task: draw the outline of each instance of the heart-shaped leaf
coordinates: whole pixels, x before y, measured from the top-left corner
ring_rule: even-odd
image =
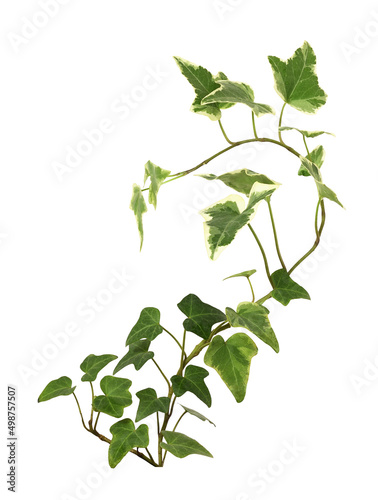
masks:
[[[148,426],[144,424],[140,425],[136,430],[133,422],[129,419],[125,419],[116,423],[110,427],[110,431],[113,437],[109,447],[108,456],[109,464],[111,468],[115,468],[128,452],[135,448],[146,448],[149,444]]]
[[[184,320],[183,325],[186,330],[196,334],[206,340],[210,335],[214,324],[227,320],[224,313],[210,305],[203,302],[195,294],[189,294],[177,305],[181,312],[183,312],[188,318]]]
[[[80,380],[84,381],[88,381],[92,382],[96,380],[98,373],[108,364],[113,360],[117,359],[117,356],[108,354],[102,355],[96,356],[98,355],[91,354],[84,360],[80,366],[80,369],[85,373]]]
[[[238,403],[244,400],[246,392],[250,369],[251,360],[258,352],[257,346],[247,334],[242,333],[238,333],[233,335],[225,342],[223,338],[218,335],[213,338],[205,354],[204,360],[207,365],[215,369],[232,393]]]
[[[122,417],[124,409],[132,404],[132,396],[128,389],[129,389],[132,383],[130,380],[111,376],[105,376],[100,383],[101,390],[103,391],[104,395],[95,397],[93,403],[93,408],[95,411],[105,413],[111,416],[118,418]]]
[[[169,409],[170,402],[170,398],[166,397],[162,397],[158,398],[155,390],[151,388],[147,388],[136,393],[136,395],[140,400],[135,421],[137,422],[145,418],[154,413],[158,412],[167,413]]]
[[[130,345],[127,353],[119,362],[114,369],[113,374],[114,375],[122,369],[132,363],[137,371],[141,369],[147,361],[154,357],[154,353],[148,350],[151,342],[148,340],[140,340]]]
[[[163,431],[162,433],[164,438],[166,442],[161,442],[161,448],[165,449],[175,456],[179,458],[184,458],[192,454],[202,455],[208,457],[213,458],[212,454],[201,445],[195,440],[181,433],[168,431]]]
[[[236,313],[232,308],[226,308],[226,315],[232,327],[241,327],[245,328],[256,335],[260,339],[271,347],[277,352],[279,352],[279,345],[275,334],[270,324],[268,316],[269,310],[263,306],[256,303],[247,302],[243,302],[238,305]]]
[[[38,398],[38,402],[43,402],[51,399],[56,397],[69,395],[73,393],[76,387],[72,387],[72,380],[69,378],[64,376],[52,381],[47,385]]]
[[[156,337],[162,333],[163,329],[160,325],[160,311],[153,307],[148,307],[143,309],[137,322],[132,329],[128,337],[126,342],[126,346],[134,343],[142,339],[146,339],[150,341],[154,340]]]
[[[171,377],[173,393],[178,397],[180,397],[188,391],[194,394],[209,407],[211,406],[211,395],[204,381],[204,379],[210,374],[207,370],[201,367],[190,365],[186,368],[184,376],[176,375]]]
[[[280,269],[272,273],[271,277],[273,284],[274,288],[272,292],[272,296],[278,301],[284,305],[287,306],[291,300],[296,299],[306,299],[310,300],[310,297],[307,291],[293,280],[285,269]]]

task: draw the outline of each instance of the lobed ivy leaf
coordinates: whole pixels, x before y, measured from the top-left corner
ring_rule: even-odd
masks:
[[[141,369],[147,361],[154,357],[154,353],[148,350],[151,342],[148,340],[140,340],[130,345],[127,353],[119,362],[114,369],[113,374],[114,375],[122,369],[132,363],[137,371]]]
[[[310,300],[310,297],[307,291],[301,286],[293,280],[285,269],[280,269],[272,273],[271,277],[273,284],[274,288],[272,292],[272,297],[285,306],[287,306],[291,300],[296,299],[305,299]]]
[[[132,396],[128,389],[129,389],[132,383],[130,380],[111,376],[105,376],[100,383],[101,390],[103,391],[104,395],[95,397],[93,403],[93,408],[95,411],[105,413],[111,416],[118,418],[122,417],[124,409],[132,404]]]
[[[47,385],[38,398],[38,402],[43,402],[51,399],[56,397],[69,395],[73,393],[76,387],[72,387],[72,380],[65,376],[64,376],[52,381]]]
[[[206,364],[216,370],[235,398],[238,403],[244,400],[246,392],[249,376],[251,360],[258,352],[258,348],[251,338],[246,333],[236,333],[225,342],[223,338],[218,335],[213,338],[205,354],[204,360]]]
[[[137,412],[135,421],[137,422],[145,418],[154,413],[158,412],[167,413],[169,409],[170,401],[170,397],[162,397],[158,398],[155,390],[151,388],[147,388],[136,393],[136,395],[140,400]]]
[[[179,458],[184,458],[192,454],[196,454],[205,456],[213,458],[212,454],[201,445],[195,440],[181,433],[169,431],[163,431],[162,434],[166,442],[161,442],[161,448],[165,449],[175,456]]]
[[[186,412],[196,417],[202,421],[207,421],[215,427],[215,424],[206,417],[200,413],[195,410],[189,408],[183,405],[180,405]]]
[[[324,162],[325,156],[325,151],[322,145],[319,145],[306,156],[306,159],[313,162],[320,169]],[[299,168],[298,175],[303,176],[309,176],[311,175],[307,169],[301,164],[301,167]]]
[[[311,46],[306,41],[302,46],[296,50],[293,56],[285,61],[273,56],[269,56],[268,59],[272,67],[275,83],[275,89],[280,97],[288,104],[298,110],[303,112],[312,114],[316,112],[320,107],[326,103],[327,95],[319,85],[316,73],[316,56]]]
[[[206,340],[210,336],[213,325],[226,320],[226,317],[224,313],[218,309],[201,301],[195,294],[189,294],[177,305],[181,312],[187,316],[183,323],[184,328]]]
[[[275,111],[270,106],[265,104],[255,103],[254,98],[254,93],[252,89],[249,85],[243,83],[226,80],[218,80],[219,87],[202,99],[201,103],[205,105],[207,104],[230,103],[241,103],[250,107],[257,117],[267,114],[275,114]]]
[[[129,419],[124,419],[110,426],[110,431],[112,435],[112,440],[109,447],[108,456],[109,464],[111,468],[115,468],[118,464],[126,455],[130,451],[135,448],[146,448],[149,444],[148,426],[144,424],[140,425],[136,430],[133,421]]]
[[[261,184],[265,184],[278,186],[280,185],[263,174],[260,174],[245,168],[225,173],[219,176],[212,174],[204,174],[199,176],[208,180],[220,180],[229,187],[247,196],[250,196],[253,185],[257,182]]]
[[[222,200],[213,204],[200,212],[204,219],[205,240],[208,254],[211,260],[215,260],[219,257],[220,253],[233,241],[240,230],[250,222],[254,213],[254,210],[245,210],[245,204],[243,199],[238,195],[230,195]]]
[[[273,348],[275,352],[279,353],[279,345],[275,334],[270,324],[268,316],[270,310],[259,304],[251,302],[243,302],[238,305],[236,312],[230,308],[226,308],[226,314],[231,326],[234,327],[241,327],[245,328],[256,335],[259,338],[268,345]]]
[[[144,234],[143,229],[143,222],[142,220],[143,214],[147,212],[147,206],[144,199],[140,186],[134,183],[133,188],[133,192],[131,201],[130,205],[130,209],[134,212],[137,222],[138,229],[140,237],[140,249],[142,249],[143,243]]]
[[[217,104],[202,104],[202,99],[214,90],[219,87],[217,80],[221,77],[223,80],[228,78],[222,73],[218,73],[218,75],[214,76],[206,69],[179,57],[174,57],[175,60],[179,67],[181,72],[193,87],[196,95],[195,99],[190,108],[194,113],[205,115],[214,121],[221,119],[221,107]]]
[[[287,131],[294,130],[300,133],[303,137],[308,138],[314,138],[324,134],[335,136],[335,134],[323,131],[308,131],[300,129],[293,127],[283,126],[278,128],[281,131]]]
[[[107,365],[112,361],[116,359],[119,356],[108,354],[98,356],[93,354],[88,355],[82,363],[81,362],[80,369],[85,373],[81,379],[83,381],[88,381],[92,382],[96,380],[98,373]]]
[[[132,329],[128,337],[126,342],[126,346],[134,343],[142,339],[146,339],[150,341],[154,340],[156,337],[162,333],[163,329],[160,325],[160,312],[157,308],[151,307],[147,307],[142,310],[139,318],[137,322]]]
[[[240,277],[244,277],[248,278],[253,275],[256,271],[254,268],[253,270],[245,271],[229,276],[226,278],[223,279],[226,280],[231,278]]]
[[[314,179],[317,187],[318,193],[320,199],[327,198],[343,207],[342,203],[338,199],[337,195],[329,188],[323,183],[321,175],[320,170],[316,164],[305,157],[300,155],[300,159],[303,167]]]
[[[184,376],[176,375],[171,377],[173,393],[178,397],[180,397],[188,391],[195,395],[210,408],[212,402],[210,393],[204,381],[204,380],[210,373],[204,368],[193,365],[190,365],[186,368]]]
[[[147,179],[150,178],[149,195],[149,203],[153,205],[156,210],[157,204],[157,194],[159,190],[165,179],[169,176],[171,172],[169,170],[165,170],[160,167],[149,161],[145,165],[145,170],[144,183],[146,183]]]
[[[279,183],[267,184],[254,181],[250,192],[247,207],[245,207],[244,199],[237,195],[231,195],[203,210],[199,213],[205,218],[204,226],[206,247],[210,258],[214,261],[220,254],[234,239],[239,231],[251,221],[255,214],[259,203],[273,194],[275,190],[279,187]]]

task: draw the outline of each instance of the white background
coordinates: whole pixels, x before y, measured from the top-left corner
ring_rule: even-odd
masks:
[[[6,490],[6,422],[5,403],[7,383],[18,386],[18,417],[19,499],[134,498],[245,500],[257,499],[376,498],[378,382],[374,366],[378,353],[374,314],[376,307],[376,233],[378,4],[369,1],[265,2],[226,0],[159,1],[81,0],[61,2],[47,20],[40,16],[42,2],[28,0],[1,2],[1,129],[0,231],[2,374],[2,491]],[[227,275],[255,267],[259,269],[254,280],[259,297],[268,291],[260,255],[248,230],[214,263],[207,259],[199,210],[229,194],[228,189],[193,176],[170,184],[160,190],[156,214],[151,206],[145,220],[145,246],[140,254],[136,224],[129,206],[132,183],[143,181],[143,164],[148,160],[174,172],[188,169],[227,145],[216,123],[188,111],[194,94],[171,58],[178,55],[254,87],[256,100],[280,108],[267,56],[289,57],[307,39],[317,53],[319,82],[329,96],[327,104],[313,117],[287,108],[283,122],[307,129],[326,129],[337,135],[320,137],[328,155],[322,169],[325,182],[338,193],[347,210],[327,202],[327,224],[322,245],[296,277],[311,295],[312,301],[297,301],[286,308],[267,302],[281,348],[279,356],[260,342],[259,354],[253,361],[246,400],[238,406],[215,372],[207,379],[215,401],[210,409],[190,395],[182,399],[217,423],[216,428],[186,416],[180,428],[214,453],[214,460],[193,456],[180,460],[170,455],[164,470],[155,469],[130,455],[111,473],[99,475],[95,469],[106,462],[107,446],[83,430],[72,396],[37,405],[37,396],[48,382],[65,374],[80,383],[80,362],[90,353],[125,353],[124,340],[145,305],[161,309],[163,325],[180,335],[182,316],[175,305],[190,292],[221,309],[249,299],[249,289],[244,281],[221,281]],[[257,148],[244,148],[221,157],[202,170],[216,173],[244,167],[265,173],[283,184],[273,199],[283,254],[291,264],[312,245],[315,196],[312,180],[296,177],[297,161],[283,150],[269,145]],[[53,165],[66,162],[67,148],[77,148],[85,132],[98,128],[104,119],[112,131],[78,165],[59,180]],[[233,140],[252,136],[249,110],[240,105],[224,113],[224,126]],[[88,298],[103,294],[115,272],[127,274],[127,285],[99,312],[83,315]],[[133,379],[133,391],[153,385],[163,396],[166,386],[152,364],[136,374],[132,366],[121,373]],[[170,374],[176,369],[177,345],[161,337],[155,344],[156,357]],[[272,269],[277,268],[266,208],[262,206],[254,225],[269,251]],[[51,350],[52,339],[74,322],[77,335],[68,340],[64,348]],[[271,133],[278,120],[268,116],[257,121],[260,134]],[[77,390],[88,418],[89,388],[81,384]],[[293,132],[285,139],[303,152],[303,145]],[[160,72],[159,81],[145,80],[151,70]],[[113,419],[103,418],[100,428],[105,434]],[[45,27],[26,28],[27,22],[46,23]],[[131,95],[129,110],[118,106]],[[124,413],[133,417],[135,405]],[[294,444],[296,453],[283,451]]]

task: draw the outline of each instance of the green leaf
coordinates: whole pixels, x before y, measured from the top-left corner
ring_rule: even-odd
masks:
[[[283,305],[287,306],[291,300],[296,299],[306,299],[310,300],[310,297],[307,291],[293,280],[285,269],[280,269],[272,273],[271,277],[273,284],[274,288],[272,292],[272,296]]]
[[[256,335],[260,339],[271,347],[277,352],[279,352],[279,345],[275,334],[271,326],[268,318],[269,310],[263,306],[256,303],[247,302],[243,302],[238,305],[236,313],[232,308],[226,308],[226,315],[232,327],[241,327],[245,328]]]
[[[98,355],[91,354],[84,360],[80,366],[80,369],[85,373],[80,380],[84,381],[88,381],[92,382],[96,380],[98,373],[108,364],[113,360],[117,359],[117,356],[108,354],[102,355],[96,356]]]
[[[206,417],[200,413],[195,410],[189,408],[183,405],[179,405],[188,413],[194,416],[202,421],[207,421],[214,426],[216,425]]]
[[[253,275],[256,271],[254,268],[253,270],[245,271],[230,276],[223,279],[226,280],[231,278],[240,277],[244,277],[248,278]]]
[[[208,180],[220,180],[229,187],[235,190],[248,196],[250,196],[252,188],[255,183],[266,184],[276,186],[280,185],[263,174],[260,174],[245,168],[225,173],[219,176],[213,174],[209,174],[199,175],[199,176]]]
[[[151,388],[147,388],[136,393],[136,395],[140,400],[135,421],[137,422],[145,418],[154,413],[158,412],[167,413],[169,409],[170,402],[170,398],[166,397],[162,397],[158,398],[155,390]]]
[[[281,98],[288,104],[300,111],[312,114],[316,112],[320,107],[326,103],[327,95],[319,85],[316,73],[316,57],[314,52],[308,42],[304,42],[303,46],[296,50],[293,56],[286,61],[273,56],[267,57],[270,63],[273,71],[275,83],[275,89]]]
[[[314,138],[323,134],[327,134],[330,135],[335,136],[335,134],[323,131],[309,131],[303,130],[293,127],[284,126],[279,128],[280,131],[287,131],[294,130],[298,132],[303,136],[307,138]]]
[[[164,438],[166,442],[161,442],[161,448],[165,449],[175,456],[179,458],[184,458],[192,454],[196,454],[205,456],[213,458],[212,454],[201,445],[195,440],[181,433],[168,431],[163,431],[162,433]]]
[[[183,325],[186,330],[196,334],[205,340],[210,336],[213,325],[226,320],[226,317],[224,313],[218,309],[201,301],[195,294],[189,294],[177,305],[182,313],[188,317],[184,320]]]
[[[343,207],[342,203],[338,199],[337,195],[329,188],[322,182],[322,178],[320,170],[316,164],[305,157],[300,155],[300,159],[303,167],[314,179],[317,187],[318,193],[320,199],[327,198]]]
[[[204,98],[201,100],[202,104],[233,103],[241,103],[250,107],[257,117],[267,114],[275,114],[275,111],[269,105],[257,103],[254,102],[254,93],[252,89],[249,85],[243,83],[226,80],[218,80],[217,82],[221,86],[214,90]]]
[[[206,69],[179,57],[174,57],[174,58],[182,73],[193,87],[196,95],[194,102],[192,103],[191,110],[196,113],[204,115],[215,121],[221,119],[221,114],[220,107],[216,104],[202,104],[202,99],[205,97],[219,86],[214,76]]]
[[[132,383],[130,380],[111,376],[106,376],[101,380],[100,385],[101,389],[105,395],[95,397],[93,403],[93,408],[95,411],[105,413],[111,416],[118,418],[122,417],[124,409],[132,404],[132,396],[128,389],[129,389]]]
[[[188,391],[194,394],[209,407],[211,406],[211,395],[204,381],[204,379],[210,374],[207,370],[201,367],[190,365],[186,368],[184,376],[176,375],[171,377],[173,391],[176,396],[180,397]]]
[[[133,193],[130,205],[130,209],[134,212],[137,222],[138,229],[140,237],[140,249],[142,248],[144,235],[142,218],[143,214],[147,212],[147,206],[144,199],[140,186],[134,183],[133,188]]]
[[[247,209],[250,209],[256,207],[253,212],[255,212],[259,203],[263,200],[270,198],[271,196],[280,185],[280,184],[273,181],[269,180],[271,182],[267,183],[255,182],[252,186],[251,191],[249,194],[249,199]]]
[[[157,204],[157,194],[159,190],[165,179],[169,176],[171,172],[163,169],[159,167],[150,161],[145,164],[145,170],[144,183],[146,183],[147,179],[150,178],[149,195],[149,203],[153,205],[156,210]]]
[[[109,447],[108,456],[109,464],[111,468],[115,468],[128,452],[135,448],[144,448],[148,447],[149,443],[148,426],[144,424],[140,425],[136,430],[133,421],[129,419],[123,419],[110,427],[110,431],[113,437]]]
[[[76,387],[72,387],[72,380],[69,378],[64,376],[60,378],[52,381],[47,385],[38,398],[38,402],[43,402],[59,396],[65,396],[69,395],[73,393]]]
[[[243,199],[238,195],[230,195],[224,199],[213,204],[200,212],[205,220],[204,225],[206,246],[210,259],[215,260],[219,257],[220,253],[233,241],[237,234],[243,227],[249,223],[254,212],[253,210],[245,210],[245,204]]]
[[[246,392],[250,369],[251,360],[258,352],[257,346],[247,334],[243,333],[236,333],[225,342],[223,338],[218,335],[213,338],[205,354],[204,360],[206,364],[216,370],[235,398],[238,403],[244,400]]]
[[[325,151],[322,145],[318,145],[314,150],[310,152],[310,154],[306,156],[306,159],[313,162],[319,169],[323,165],[325,157]],[[311,175],[307,169],[301,164],[301,167],[299,168],[298,175],[303,176],[309,176]]]
[[[132,329],[128,337],[126,342],[126,346],[134,343],[142,339],[146,339],[150,341],[154,340],[157,336],[161,334],[163,330],[160,324],[160,311],[156,308],[152,307],[148,307],[143,309],[137,322]]]
[[[113,375],[115,374],[128,365],[133,364],[137,371],[143,367],[146,362],[154,357],[154,353],[151,351],[149,351],[150,341],[148,340],[140,340],[130,345],[127,354],[121,359],[117,365],[114,370]]]

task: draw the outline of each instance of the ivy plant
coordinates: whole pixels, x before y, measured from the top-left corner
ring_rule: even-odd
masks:
[[[309,131],[282,125],[285,107],[290,106],[304,113],[313,114],[326,103],[327,95],[319,84],[316,72],[316,57],[310,45],[306,41],[287,61],[270,55],[268,59],[273,73],[275,90],[284,102],[280,113],[276,139],[258,136],[256,120],[263,115],[276,113],[270,105],[258,102],[250,85],[230,80],[221,71],[214,75],[207,69],[175,56],[178,67],[194,89],[195,97],[190,110],[218,122],[228,146],[191,168],[174,174],[149,161],[145,164],[144,187],[134,184],[131,205],[136,218],[142,248],[143,240],[143,216],[147,211],[147,203],[157,207],[157,195],[163,185],[191,174],[218,157],[244,144],[257,142],[271,144],[290,153],[300,176],[312,178],[317,196],[314,227],[314,242],[306,253],[289,266],[281,253],[273,212],[273,196],[281,184],[260,173],[244,168],[219,175],[205,174],[200,175],[206,182],[221,181],[232,191],[230,195],[199,212],[204,217],[205,240],[209,258],[214,260],[234,241],[238,233],[245,229],[250,232],[261,253],[265,272],[271,291],[260,298],[256,296],[252,282],[256,269],[238,272],[224,279],[245,278],[252,294],[246,300],[223,311],[201,300],[197,295],[190,293],[176,305],[184,316],[181,337],[167,330],[156,307],[145,307],[126,339],[126,353],[119,359],[113,354],[90,355],[81,363],[82,381],[89,384],[92,397],[89,422],[85,419],[71,380],[65,376],[49,383],[39,397],[39,403],[60,396],[72,396],[76,402],[84,429],[109,445],[108,454],[110,467],[115,467],[129,453],[156,467],[164,466],[168,452],[180,459],[192,454],[212,457],[211,453],[193,438],[176,430],[185,416],[196,418],[208,424],[215,425],[198,410],[180,404],[181,413],[177,413],[179,399],[190,393],[209,409],[213,403],[207,382],[211,370],[217,372],[238,403],[245,399],[252,360],[258,353],[258,346],[262,342],[278,353],[279,343],[269,317],[269,310],[264,304],[272,299],[286,306],[293,300],[310,298],[309,293],[292,278],[293,271],[318,247],[324,228],[326,217],[326,202],[333,202],[342,206],[335,192],[324,183],[321,170],[325,157],[324,146],[316,145],[312,150],[307,143],[329,132]],[[250,108],[253,136],[236,142],[229,140],[221,121],[222,113],[238,103]],[[272,272],[263,245],[251,222],[262,204],[267,208],[272,228],[272,239],[281,267]],[[157,393],[155,388],[149,386],[131,395],[131,379],[118,376],[119,372],[131,374],[130,364],[138,372],[148,363],[154,365],[167,386],[167,394]],[[171,338],[177,351],[177,370],[169,377],[159,363],[151,344],[161,335]],[[110,426],[110,436],[99,433],[98,424],[102,413],[119,420]],[[286,138],[295,133],[303,138],[304,152],[297,151],[286,142]],[[112,375],[103,376],[96,390],[94,385],[100,372],[117,359]],[[134,420],[128,408],[134,401],[138,403]],[[199,342],[189,351],[189,335]],[[201,355],[210,372],[196,362]],[[155,439],[151,432],[151,419],[156,421]],[[237,330],[226,336],[226,332],[232,328]],[[149,425],[139,423],[148,418]]]

